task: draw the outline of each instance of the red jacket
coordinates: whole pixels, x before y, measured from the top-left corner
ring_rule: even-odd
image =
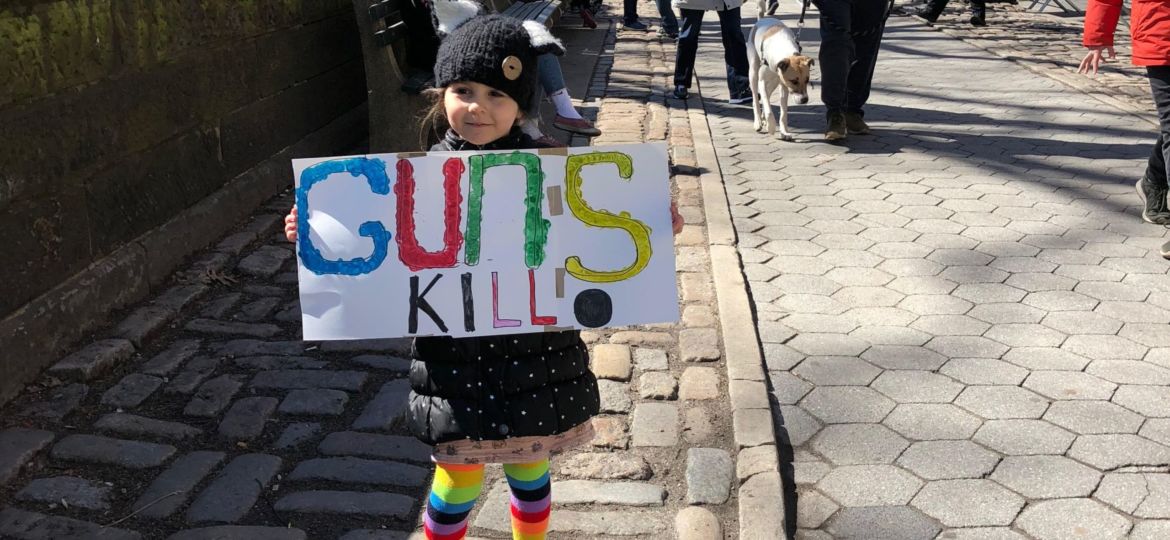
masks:
[[[1170,65],[1170,0],[1132,0],[1131,15],[1132,61],[1136,66],[1159,66]],[[1114,42],[1113,36],[1121,12],[1122,0],[1088,0],[1084,26],[1083,44],[1088,47],[1095,46],[1112,46]]]

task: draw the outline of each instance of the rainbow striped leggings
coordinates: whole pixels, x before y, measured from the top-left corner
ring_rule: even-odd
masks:
[[[466,535],[469,515],[482,489],[484,465],[436,463],[436,471],[431,492],[427,500],[424,529],[427,540],[461,540]],[[514,540],[545,540],[551,507],[551,488],[549,470],[549,461],[545,459],[537,462],[517,464],[504,464],[503,468],[511,491],[511,520]]]

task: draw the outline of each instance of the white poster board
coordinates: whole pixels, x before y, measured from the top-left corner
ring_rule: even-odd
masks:
[[[293,160],[298,210],[298,267],[304,340],[366,339],[434,335],[461,337],[672,322],[679,318],[666,147],[664,143],[512,151],[387,154]]]

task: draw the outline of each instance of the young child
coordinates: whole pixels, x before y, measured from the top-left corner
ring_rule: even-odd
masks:
[[[459,540],[466,535],[468,517],[481,491],[485,463],[502,463],[511,491],[513,539],[535,540],[545,538],[551,507],[549,456],[593,439],[591,418],[599,412],[597,381],[589,369],[588,351],[577,330],[463,338],[416,337],[412,351],[408,425],[415,437],[434,446],[435,478],[425,506],[424,529],[427,539]],[[538,146],[516,126],[533,98],[538,54],[564,54],[563,46],[540,25],[526,25],[501,15],[473,16],[450,32],[440,45],[435,70],[438,97],[422,129],[438,117],[450,127],[431,151],[528,149]],[[296,207],[285,219],[287,238],[296,240]],[[672,203],[672,219],[676,235],[681,230],[682,220]]]

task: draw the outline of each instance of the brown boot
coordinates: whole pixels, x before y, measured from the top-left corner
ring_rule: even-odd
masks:
[[[870,127],[865,123],[861,114],[846,112],[845,115],[845,123],[849,134],[865,135],[870,133]]]
[[[828,127],[825,136],[825,140],[830,141],[845,139],[847,135],[847,128],[844,114],[837,112],[830,114],[828,118]]]

